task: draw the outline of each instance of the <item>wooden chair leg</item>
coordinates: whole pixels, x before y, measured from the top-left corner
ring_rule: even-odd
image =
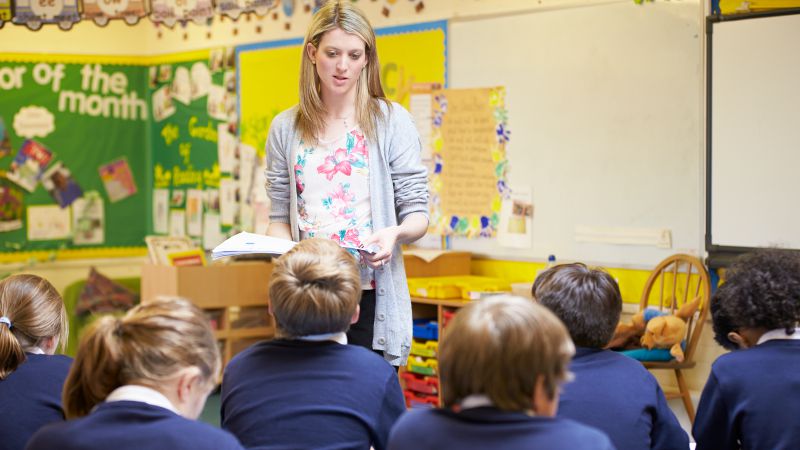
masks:
[[[690,422],[693,425],[695,417],[695,413],[687,383],[680,369],[675,369],[676,376],[680,393]]]

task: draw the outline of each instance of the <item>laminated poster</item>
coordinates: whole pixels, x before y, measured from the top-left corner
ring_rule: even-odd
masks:
[[[83,192],[81,188],[72,177],[70,171],[60,161],[53,164],[42,176],[42,185],[61,208],[65,208],[83,195]]]
[[[95,191],[85,193],[84,197],[76,199],[71,205],[72,209],[73,227],[73,243],[77,245],[83,245],[102,244],[105,242],[104,229],[104,204],[100,193]]]
[[[63,209],[57,205],[44,205],[42,206],[27,206],[27,236],[28,240],[55,240],[66,239],[70,237],[71,231],[70,208]]]
[[[46,148],[43,144],[33,140],[26,140],[11,163],[7,178],[30,192],[34,191],[44,170],[52,159],[52,152]]]
[[[24,211],[24,204],[23,191],[17,186],[5,179],[5,177],[0,177],[0,232],[12,231],[22,228],[22,222]]]
[[[126,158],[123,157],[110,163],[103,165],[99,167],[99,173],[109,198],[112,203],[122,200],[133,195],[138,191],[129,165]]]

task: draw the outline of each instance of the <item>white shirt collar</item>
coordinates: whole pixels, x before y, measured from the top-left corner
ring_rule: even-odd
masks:
[[[758,340],[756,345],[759,345],[770,340],[795,340],[800,339],[800,328],[795,328],[794,334],[787,334],[784,328],[777,329],[771,330],[763,334]]]
[[[25,350],[27,353],[36,354],[45,354],[45,352],[39,347],[31,347]]]
[[[106,402],[123,401],[134,401],[146,403],[155,406],[164,408],[180,415],[174,405],[170,402],[168,398],[161,393],[151,388],[139,385],[125,385],[115,389],[109,394],[105,400]]]
[[[338,332],[334,333],[329,333],[323,334],[309,335],[297,337],[298,340],[309,341],[320,341],[331,340],[343,345],[347,345],[348,342],[347,337],[345,332]]]
[[[488,396],[480,394],[475,394],[465,397],[460,403],[461,409],[468,409],[481,407],[494,406],[493,402]]]

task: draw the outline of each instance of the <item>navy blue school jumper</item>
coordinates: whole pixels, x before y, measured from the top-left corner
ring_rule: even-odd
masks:
[[[234,437],[224,431],[205,423],[185,418],[167,409],[141,402],[124,400],[100,403],[88,416],[77,419],[48,425],[39,430],[28,443],[27,450],[138,450],[149,449],[190,450],[243,450]]]
[[[385,448],[391,427],[406,408],[395,369],[378,355],[362,347],[327,341],[275,340],[258,343],[236,356],[225,369],[221,393],[221,411],[222,427],[231,432],[249,449],[368,449],[371,445],[380,450]]]
[[[549,449],[609,450],[615,448],[605,434],[595,429],[565,418],[532,417],[520,412],[507,412],[491,407],[479,407],[465,410],[457,413],[444,409],[412,410],[403,415],[392,430],[389,442],[389,450],[437,450],[444,449],[477,450],[497,449],[510,450]]]
[[[32,434],[44,425],[52,422],[64,420],[61,402],[62,388],[72,362],[71,358],[61,355],[26,354],[26,360],[4,380],[0,380],[0,450],[22,450]]]
[[[800,448],[800,340],[770,340],[749,349],[736,351],[720,356],[713,364],[709,378],[702,393],[692,431],[697,443],[697,450],[718,449],[766,449],[775,450]]]
[[[609,350],[578,347],[569,369],[574,375],[574,380],[562,386],[558,412],[557,416],[568,418],[604,431],[617,448],[626,450],[669,449],[686,450],[689,446],[689,438],[668,406],[665,396],[656,379],[636,360]]]

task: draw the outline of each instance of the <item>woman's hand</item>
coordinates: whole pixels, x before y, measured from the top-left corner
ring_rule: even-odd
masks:
[[[400,226],[392,226],[376,231],[366,239],[362,243],[365,248],[377,247],[376,253],[371,253],[362,249],[360,252],[364,260],[368,266],[374,269],[378,269],[389,263],[393,255],[393,249],[397,241],[401,231]]]

